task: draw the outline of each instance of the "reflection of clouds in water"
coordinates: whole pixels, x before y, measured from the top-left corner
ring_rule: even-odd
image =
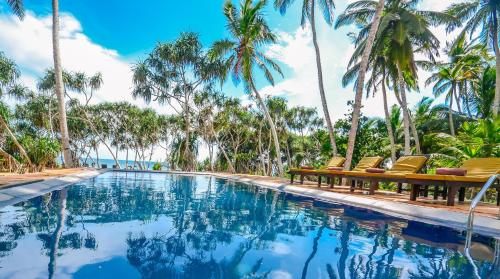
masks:
[[[273,279],[289,279],[293,278],[291,274],[285,271],[281,270],[276,270],[271,272],[269,277]]]
[[[283,243],[274,243],[272,248],[271,249],[274,254],[283,255],[291,254],[291,250],[289,246]]]

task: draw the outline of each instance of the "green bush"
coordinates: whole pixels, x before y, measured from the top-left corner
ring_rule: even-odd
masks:
[[[61,151],[61,146],[58,140],[45,136],[35,138],[27,135],[23,135],[19,140],[21,144],[25,149],[30,159],[35,166],[39,170],[43,170],[46,166],[50,164],[55,165],[55,160]]]
[[[157,162],[153,165],[153,170],[158,171],[162,170],[162,166],[161,163]]]

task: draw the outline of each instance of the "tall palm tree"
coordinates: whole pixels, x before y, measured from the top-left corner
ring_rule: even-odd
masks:
[[[430,30],[428,26],[451,22],[455,18],[444,13],[431,11],[422,11],[417,9],[418,0],[414,1],[391,0],[385,5],[373,46],[368,49],[373,52],[377,52],[387,57],[389,76],[392,80],[397,99],[403,109],[403,116],[405,140],[404,154],[410,154],[410,132],[411,120],[406,98],[406,90],[416,88],[417,82],[417,68],[414,53],[422,53],[433,61],[439,50],[439,41]],[[355,40],[357,46],[349,64],[351,68],[360,58],[362,63],[367,49],[369,40],[367,23],[379,10],[375,8],[375,1],[361,1],[350,4],[354,6],[338,18],[336,26],[340,26],[352,23],[356,23],[363,26]],[[368,60],[366,66],[361,63],[357,82],[357,93],[361,92],[364,80],[364,73],[368,64]],[[416,144],[418,149],[418,137],[415,137]],[[361,96],[356,95],[360,102]],[[368,52],[366,59],[370,59]]]
[[[59,7],[58,0],[52,0],[52,32],[53,52],[54,68],[56,75],[56,84],[55,91],[58,101],[59,119],[64,161],[65,167],[72,167],[74,162],[72,156],[70,148],[69,137],[67,123],[65,103],[65,95],[64,97],[62,70],[59,46]],[[7,2],[16,16],[23,20],[25,14],[24,7],[24,0],[7,0]]]
[[[70,147],[69,135],[68,130],[66,113],[65,100],[65,95],[63,82],[62,69],[59,45],[59,7],[58,0],[52,0],[52,31],[53,53],[54,66],[56,86],[55,87],[55,93],[57,97],[58,101],[58,106],[61,138],[62,144],[64,163],[65,167],[69,168],[73,167],[74,164]]]
[[[465,22],[462,34],[468,33],[471,37],[479,34],[480,37],[485,45],[489,45],[494,50],[496,61],[496,85],[494,101],[492,107],[492,109],[494,116],[498,115],[500,100],[500,50],[498,38],[499,29],[498,16],[500,12],[500,1],[496,0],[472,0],[464,3],[453,4],[445,11],[457,18],[457,22],[453,22],[448,25],[449,30],[453,30],[460,26],[462,22]],[[481,32],[476,32],[479,28]]]
[[[366,24],[365,30],[367,31],[368,36],[365,41],[361,53],[362,53],[358,76],[354,103],[352,117],[352,124],[349,132],[348,143],[344,168],[348,170],[351,166],[354,149],[361,111],[363,91],[366,73],[368,68],[369,59],[372,48],[374,42],[379,28],[381,16],[385,4],[385,0],[379,0],[378,4],[373,1],[358,1],[351,4],[347,7],[343,15],[339,16],[335,25],[335,28],[352,23],[357,20],[355,15],[359,15],[359,7],[370,7],[375,8],[375,11],[365,18],[367,21],[371,19],[370,24]]]
[[[220,40],[214,43],[210,52],[212,57],[226,57],[227,70],[232,72],[234,80],[238,80],[243,79],[247,91],[252,92],[265,116],[271,130],[275,150],[279,176],[284,176],[284,171],[281,156],[280,145],[275,125],[266,105],[255,85],[255,79],[254,70],[257,68],[264,72],[266,79],[274,86],[274,78],[271,72],[272,69],[282,75],[280,67],[259,49],[264,45],[277,42],[275,34],[271,32],[262,14],[266,1],[260,0],[253,4],[251,0],[242,0],[239,11],[230,0],[224,3],[224,14],[228,22],[227,26],[233,39]]]
[[[21,19],[23,19],[25,15],[24,4],[24,0],[7,0],[7,4],[8,4],[15,15]]]
[[[337,157],[337,148],[334,131],[328,108],[325,93],[323,79],[322,64],[319,46],[317,39],[315,11],[316,1],[314,0],[305,0],[302,4],[302,11],[301,24],[303,28],[305,27],[307,20],[309,20],[312,33],[312,38],[315,51],[318,79],[319,90],[325,119],[327,126],[332,147],[333,155]],[[335,7],[333,0],[318,0],[320,8],[324,18],[328,25],[332,25],[333,21],[333,10]],[[279,10],[282,15],[286,13],[287,9],[295,0],[275,0],[274,3],[275,8]]]
[[[450,134],[455,137],[455,131],[453,119],[453,100],[456,99],[458,85],[462,79],[462,75],[460,64],[455,67],[443,67],[436,72],[431,75],[426,81],[426,85],[431,85],[429,84],[434,83],[433,89],[433,93],[437,98],[444,93],[446,93],[446,103],[448,104],[449,112],[448,111]]]

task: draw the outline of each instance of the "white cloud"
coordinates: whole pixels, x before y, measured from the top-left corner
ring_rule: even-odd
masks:
[[[132,79],[131,64],[122,59],[116,50],[108,49],[95,43],[83,32],[80,22],[70,14],[62,14],[60,18],[61,27],[60,36],[60,44],[62,64],[65,69],[71,71],[83,71],[90,75],[100,71],[103,76],[103,86],[96,94],[94,102],[111,101],[129,101],[142,107],[146,105],[140,100],[133,100],[131,95]],[[24,20],[19,20],[13,16],[4,16],[0,18],[0,49],[9,57],[16,61],[23,73],[22,79],[27,86],[35,87],[37,79],[42,76],[45,69],[53,67],[52,48],[52,38],[51,34],[52,22],[51,16],[37,16],[29,11]]]

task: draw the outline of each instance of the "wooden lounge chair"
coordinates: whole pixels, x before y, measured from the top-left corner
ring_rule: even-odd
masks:
[[[379,156],[375,156],[371,157],[363,157],[352,171],[363,172],[370,168],[375,168],[379,167],[382,162],[384,158]],[[317,170],[318,176],[318,186],[321,186],[321,176],[327,177],[330,188],[333,188],[335,178],[339,178],[339,182],[344,176],[344,170],[325,170]]]
[[[459,193],[459,201],[464,201],[465,197],[465,191],[466,187],[482,187],[492,175],[500,173],[500,158],[473,158],[464,162],[460,168],[466,170],[465,176],[451,175],[414,174],[408,174],[406,177],[412,185],[411,200],[415,201],[421,190],[421,186],[427,186],[431,185],[435,186],[434,193],[434,199],[437,199],[438,191],[438,187],[443,186],[445,190],[443,192],[446,196],[448,206],[453,206],[455,201],[455,197],[458,191]],[[497,180],[496,190],[497,188],[497,205],[500,205],[500,186]]]
[[[378,187],[379,182],[394,182],[399,183],[398,188],[398,192],[400,192],[402,183],[407,183],[406,175],[419,172],[424,166],[427,160],[427,156],[405,156],[398,159],[395,163],[390,170],[384,171],[382,170],[378,173],[372,172],[371,168],[364,171],[347,171],[343,172],[343,176],[349,179],[360,181],[366,181],[370,182],[369,194],[373,195],[375,191]],[[355,185],[351,185],[351,191],[353,191]]]
[[[293,184],[295,175],[300,175],[300,183],[303,184],[304,178],[306,176],[317,176],[319,175],[318,171],[322,170],[326,170],[329,168],[337,168],[342,167],[345,161],[345,157],[333,157],[325,167],[319,170],[316,170],[310,167],[303,167],[291,169],[290,168],[289,173],[291,176],[291,184]]]

